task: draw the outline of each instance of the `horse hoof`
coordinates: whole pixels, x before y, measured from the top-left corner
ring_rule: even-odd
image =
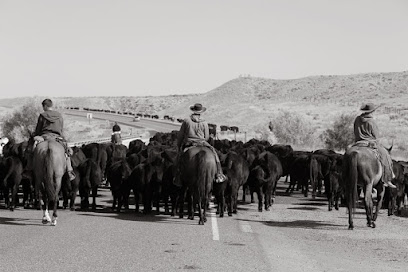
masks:
[[[219,211],[216,211],[216,214],[220,214]]]
[[[262,209],[258,209],[258,212],[262,212],[263,210]]]
[[[376,228],[376,224],[374,222],[371,224],[371,228]]]
[[[14,212],[12,211],[14,211],[14,207],[10,207],[10,211]]]
[[[71,206],[70,211],[75,211],[75,209],[76,208],[72,207]]]
[[[50,218],[46,218],[45,216],[42,220],[42,224],[46,224],[50,222],[51,222]]]
[[[205,222],[207,222],[207,218],[206,217],[202,220]]]
[[[55,220],[54,219],[51,223],[51,226],[56,226],[57,225],[57,221]]]
[[[190,220],[194,220],[194,217],[192,216],[188,216],[189,221]]]
[[[232,212],[231,214],[229,211],[228,216],[232,216]]]
[[[204,222],[201,220],[199,220],[198,224],[200,225],[204,225]]]
[[[355,228],[353,226],[349,226],[348,228],[349,230],[353,230]]]
[[[224,215],[222,212],[219,216],[220,218],[225,216]]]

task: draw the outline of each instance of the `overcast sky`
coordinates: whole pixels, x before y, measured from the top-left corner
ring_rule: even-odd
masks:
[[[372,72],[396,72],[408,70],[408,0],[247,0],[164,1],[76,0],[26,0],[0,0],[0,98],[32,95],[49,96],[126,96],[183,94],[209,91],[241,74],[278,79],[296,78],[314,75],[350,74]]]

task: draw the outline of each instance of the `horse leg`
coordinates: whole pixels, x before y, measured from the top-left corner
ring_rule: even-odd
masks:
[[[384,186],[381,184],[376,186],[377,192],[377,201],[375,213],[373,215],[373,221],[376,221],[378,214],[382,206],[382,205],[384,198],[384,192],[385,194]],[[392,200],[395,201],[395,197],[394,196]],[[375,225],[374,226],[375,228]]]
[[[367,226],[370,227],[375,228],[375,224],[373,222],[373,209],[372,192],[372,188],[373,188],[372,184],[370,184],[365,186],[364,199],[366,212],[367,222]]]
[[[56,178],[55,183],[56,183],[55,188],[55,197],[51,202],[50,200],[51,205],[50,205],[53,209],[53,214],[51,224],[52,226],[56,226],[58,217],[57,212],[59,198],[59,194],[61,187],[61,181],[62,177],[58,177],[60,178]]]
[[[197,198],[199,214],[199,223],[197,224],[202,225],[204,225],[204,221],[203,208],[205,209],[206,206],[203,205],[203,201],[201,196],[200,194]]]
[[[196,198],[192,196],[194,195],[192,193],[188,198],[188,219],[193,220],[194,220],[195,206],[196,206],[195,204]]]

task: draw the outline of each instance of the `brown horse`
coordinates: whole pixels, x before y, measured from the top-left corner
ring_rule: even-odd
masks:
[[[343,166],[343,178],[345,189],[346,202],[349,214],[349,228],[351,231],[354,227],[353,222],[353,214],[357,200],[358,200],[357,186],[361,186],[364,191],[364,200],[368,227],[375,228],[375,223],[379,210],[382,205],[384,193],[384,186],[382,182],[380,182],[383,174],[383,168],[374,151],[366,147],[352,146],[354,147],[349,148],[344,155]],[[377,191],[377,202],[375,211],[373,211],[373,204],[372,193],[374,187]]]
[[[33,149],[34,139],[31,137],[29,141],[28,153],[32,153],[32,163],[32,167],[34,174],[35,190],[38,201],[42,198],[43,202],[43,216],[42,223],[45,224],[51,222],[51,225],[55,226],[57,222],[57,217],[58,195],[61,188],[61,181],[66,169],[66,160],[64,147],[59,143],[53,140],[49,140],[38,143],[34,150]],[[53,210],[53,215],[51,220],[48,209]]]
[[[206,216],[206,209],[209,202],[212,185],[216,172],[216,163],[214,153],[207,147],[192,147],[181,155],[180,162],[180,177],[183,185],[180,197],[180,218],[184,217],[183,216],[184,192],[188,191],[188,218],[192,220],[194,219],[194,209],[198,203],[199,219],[199,224],[202,225],[207,221]]]

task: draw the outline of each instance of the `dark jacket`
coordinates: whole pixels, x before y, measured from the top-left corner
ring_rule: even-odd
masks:
[[[355,141],[367,140],[368,141],[376,141],[379,136],[379,131],[377,126],[371,114],[367,114],[363,113],[355,119],[354,125],[354,129]]]
[[[40,136],[44,134],[51,133],[58,134],[56,135],[62,136],[63,126],[63,120],[62,116],[59,112],[51,110],[47,110],[49,111],[45,111],[39,115],[36,128],[35,131],[35,136]]]
[[[201,119],[199,115],[194,115],[194,114],[189,117],[191,118],[186,118],[183,122],[178,135],[177,144],[179,148],[188,142],[198,142],[207,141],[209,138],[209,130],[207,122],[203,119]]]

